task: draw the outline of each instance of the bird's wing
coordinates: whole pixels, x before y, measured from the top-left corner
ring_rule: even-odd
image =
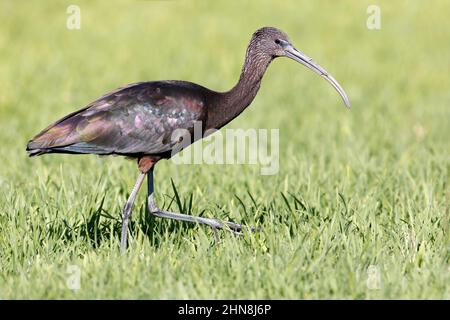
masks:
[[[44,130],[28,143],[27,149],[31,156],[49,152],[137,155],[142,154],[158,154],[170,151],[178,141],[177,129],[193,130],[195,121],[203,121],[206,117],[203,98],[199,90],[171,82],[145,82],[130,85],[113,91],[90,104],[85,108],[63,118]]]

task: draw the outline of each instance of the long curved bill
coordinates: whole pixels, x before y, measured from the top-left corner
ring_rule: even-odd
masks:
[[[345,104],[349,109],[350,103],[347,95],[344,90],[334,78],[324,69],[311,58],[299,50],[295,48],[287,42],[283,44],[283,48],[286,56],[298,62],[307,67],[315,72],[320,75],[332,85],[341,96]]]

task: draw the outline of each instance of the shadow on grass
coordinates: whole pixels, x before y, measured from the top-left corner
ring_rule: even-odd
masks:
[[[68,243],[82,242],[94,248],[98,248],[103,243],[110,243],[112,238],[116,239],[117,247],[120,242],[122,223],[121,211],[112,214],[104,208],[105,194],[97,207],[90,210],[89,214],[82,220],[70,223],[65,219],[62,220],[58,219],[53,221],[47,225],[47,236]],[[135,202],[133,213],[128,228],[129,236],[129,240],[137,237],[140,233],[149,240],[152,246],[159,247],[167,234],[173,234],[175,239],[182,239],[193,229],[197,227],[197,224],[160,218],[154,216],[149,213],[147,203],[139,205]],[[200,213],[192,212],[193,206],[193,193],[182,199],[175,185],[172,180],[172,185],[174,193],[173,198],[165,194],[162,206],[163,210],[171,210],[188,214],[195,214],[199,216],[203,216],[206,210],[201,211]],[[206,225],[201,227],[209,228]]]

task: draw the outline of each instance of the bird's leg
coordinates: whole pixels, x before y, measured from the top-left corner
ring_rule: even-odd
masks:
[[[121,237],[121,250],[122,254],[126,249],[127,243],[127,235],[129,218],[130,218],[132,211],[132,207],[135,200],[138,192],[140,188],[145,177],[145,173],[140,173],[135,184],[131,193],[123,209],[123,217]]]
[[[182,221],[204,224],[210,226],[215,230],[220,229],[229,229],[234,233],[239,234],[243,231],[244,227],[238,224],[231,222],[223,222],[219,220],[201,217],[193,216],[188,215],[179,213],[164,211],[159,209],[154,199],[154,190],[153,173],[153,169],[147,173],[148,179],[148,208],[151,214],[158,217],[165,218]],[[253,228],[248,228],[252,231],[256,230]]]

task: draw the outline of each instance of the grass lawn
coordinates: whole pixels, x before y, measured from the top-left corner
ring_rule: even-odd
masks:
[[[366,26],[367,8],[373,1],[243,1],[79,1],[0,1],[0,299],[22,298],[227,299],[333,299],[450,298],[450,26],[448,1],[434,1],[432,6],[420,1],[376,1],[381,9],[381,30],[369,30]],[[166,79],[190,80],[216,90],[227,91],[237,81],[251,32],[264,25],[279,27],[288,33],[293,43],[331,72],[348,93],[353,108],[347,111],[337,93],[316,74],[288,59],[277,59],[269,68],[254,104],[226,128],[279,128],[280,169],[276,175],[261,175],[258,165],[177,165],[170,161],[160,161],[155,172],[157,202],[166,209],[263,226],[263,232],[236,237],[223,231],[217,243],[210,228],[148,217],[146,213],[144,188],[137,199],[130,228],[130,248],[123,257],[119,252],[121,211],[138,173],[135,162],[116,157],[53,155],[30,159],[25,152],[27,140],[49,124],[115,88],[136,81]],[[72,3],[81,8],[81,30],[66,29],[67,8]],[[74,291],[67,286],[80,274],[80,288]]]

